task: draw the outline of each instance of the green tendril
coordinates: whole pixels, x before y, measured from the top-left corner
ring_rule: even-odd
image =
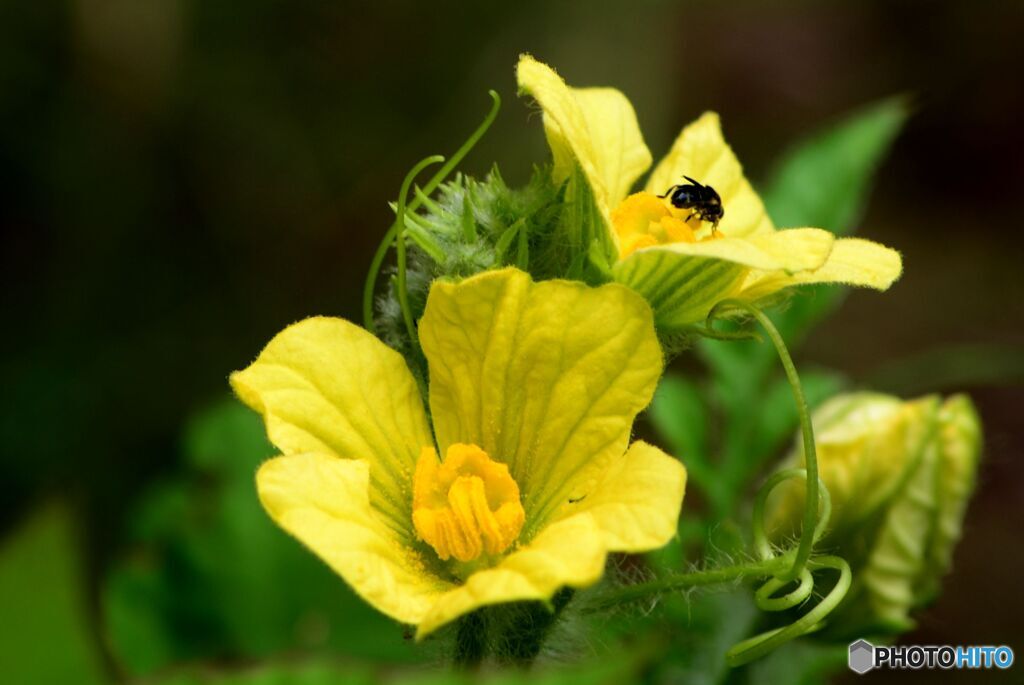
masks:
[[[764,515],[767,498],[774,488],[788,479],[808,477],[806,469],[798,468],[790,468],[775,473],[765,482],[756,495],[752,514],[753,524],[753,539],[755,550],[762,560],[772,558],[774,554],[768,542],[764,524]],[[831,495],[819,478],[819,491],[821,512],[813,535],[812,544],[817,542],[823,534],[831,514]]]
[[[776,349],[793,393],[801,428],[806,468],[792,468],[779,471],[768,478],[756,496],[753,513],[753,545],[763,565],[784,561],[755,592],[755,603],[762,611],[785,611],[810,599],[814,588],[813,570],[832,569],[839,572],[839,577],[834,587],[817,605],[789,625],[762,633],[734,645],[726,654],[728,665],[735,667],[762,657],[782,644],[817,629],[825,617],[836,608],[848,591],[851,583],[851,570],[846,560],[833,556],[810,558],[814,545],[823,535],[831,515],[831,500],[827,487],[819,478],[813,429],[801,383],[785,343],[770,319],[755,305],[739,300],[726,300],[715,306],[708,315],[705,327],[707,331],[713,331],[713,320],[724,312],[740,310],[754,317],[765,331]],[[805,480],[805,506],[799,542],[796,548],[777,557],[767,537],[764,521],[767,498],[778,485],[795,477]],[[791,586],[795,581],[797,586],[782,596],[776,596],[777,592]]]
[[[709,312],[706,323],[707,329],[712,329],[713,322],[720,312],[730,309],[739,309],[753,316],[765,331],[776,349],[792,391],[797,410],[803,438],[806,472],[806,498],[802,529],[798,546],[792,568],[778,576],[783,580],[794,580],[800,576],[811,554],[815,539],[818,518],[819,500],[819,480],[814,435],[805,396],[796,370],[784,341],[772,322],[757,306],[743,300],[726,300],[719,303]]]
[[[444,157],[439,154],[423,159],[412,168],[403,181],[399,195],[395,238],[397,254],[397,294],[406,328],[413,348],[417,347],[417,337],[411,309],[409,304],[406,280],[406,245],[405,240],[406,208],[408,194],[413,181],[418,174],[429,165],[444,162]]]
[[[794,607],[809,598],[813,590],[814,583],[813,578],[809,570],[806,568],[801,571],[798,587],[781,597],[775,597],[774,593],[793,582],[772,578],[763,584],[755,593],[755,600],[758,607],[765,611],[782,611]]]
[[[790,625],[762,633],[734,645],[726,654],[727,663],[732,667],[739,666],[764,656],[781,645],[816,629],[824,618],[835,609],[849,590],[852,576],[848,563],[841,558],[833,556],[824,556],[810,560],[804,570],[809,571],[820,569],[831,569],[839,571],[839,577],[834,587],[817,605]],[[803,577],[800,585],[803,587]]]
[[[489,94],[492,99],[491,109],[481,124],[422,188],[422,196],[429,196],[445,179],[473,148],[486,132],[497,116],[502,100],[496,91],[490,89]],[[403,213],[399,212],[395,221],[385,234],[374,255],[364,284],[363,301],[363,311],[364,327],[375,335],[376,329],[373,314],[373,299],[378,275],[386,255],[392,244],[396,244],[396,238]],[[408,211],[415,211],[422,203],[419,192],[408,205]]]

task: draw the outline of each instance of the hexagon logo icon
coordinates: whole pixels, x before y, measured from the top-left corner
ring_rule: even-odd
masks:
[[[861,639],[854,642],[849,645],[848,665],[850,669],[858,674],[863,674],[874,668],[874,646],[865,640]]]

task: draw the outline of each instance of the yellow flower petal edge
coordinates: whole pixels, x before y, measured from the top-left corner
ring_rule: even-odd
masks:
[[[882,291],[887,290],[902,274],[902,260],[898,251],[870,241],[854,238],[837,239],[827,260],[820,268],[796,273],[753,273],[743,287],[741,297],[753,300],[765,297],[784,288],[798,285],[832,283],[871,288]]]
[[[761,200],[744,175],[740,163],[723,137],[719,116],[713,112],[706,112],[682,131],[667,155],[655,168],[648,180],[645,190],[659,195],[675,184],[684,183],[683,175],[690,176],[703,184],[712,186],[720,196],[725,213],[718,227],[724,235],[737,238],[772,231],[774,227]]]
[[[570,88],[552,68],[527,55],[522,55],[517,66],[517,78],[520,90],[532,96],[540,105],[543,111],[545,131],[554,159],[555,180],[560,181],[569,177],[577,163],[585,174],[593,190],[599,208],[606,217],[611,208],[622,200],[636,181],[650,166],[652,157],[643,140],[632,105],[622,93],[612,88]]]
[[[663,546],[675,536],[686,485],[686,470],[680,462],[651,445],[639,441],[632,444],[626,454],[611,464],[592,491],[577,503],[567,508],[570,516],[583,511],[594,517],[603,538],[604,544],[609,550],[624,552],[639,552]]]
[[[377,486],[373,491],[374,503],[400,530],[411,514],[411,476],[422,447],[433,443],[418,388],[402,357],[363,329],[339,318],[315,317],[291,325],[274,337],[250,367],[231,375],[231,385],[243,403],[262,414],[270,441],[287,455],[308,452],[326,453],[345,458],[363,459],[371,463],[370,477]]]
[[[563,586],[579,588],[591,585],[599,580],[604,570],[606,552],[601,531],[592,516],[580,515],[550,525],[527,546],[506,557],[495,567],[475,573],[462,585],[446,593],[439,598],[419,623],[416,637],[418,641],[443,625],[480,607],[516,601],[546,600]]]
[[[384,522],[370,502],[370,465],[363,460],[341,459],[331,455],[310,453],[278,457],[263,464],[257,474],[257,488],[261,502],[273,520],[318,555],[365,600],[383,613],[407,624],[418,624],[438,600],[455,585],[427,571],[428,566],[415,548],[411,547]]]
[[[643,296],[654,310],[657,324],[662,329],[679,329],[701,322],[716,303],[726,298],[739,296],[742,284],[752,269],[769,273],[801,272],[821,267],[829,257],[835,242],[833,234],[820,229],[791,229],[782,231],[774,231],[745,238],[723,238],[694,243],[675,243],[639,250],[613,266],[615,280],[635,290]]]
[[[420,340],[430,368],[430,403],[439,449],[445,452],[452,443],[475,443],[493,458],[506,463],[523,493],[527,540],[567,502],[589,491],[607,464],[625,452],[634,418],[650,401],[662,369],[662,355],[647,302],[626,287],[613,283],[595,289],[573,281],[532,282],[528,275],[513,268],[481,274],[457,284],[436,283],[429,294],[426,312],[419,325]]]

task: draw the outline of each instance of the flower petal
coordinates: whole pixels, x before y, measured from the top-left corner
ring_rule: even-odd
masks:
[[[525,600],[547,600],[562,586],[585,587],[596,582],[602,575],[607,554],[602,535],[593,517],[585,514],[565,519],[546,528],[526,546],[503,559],[496,567],[472,574],[465,584],[446,593],[436,601],[419,624],[416,638],[421,639],[441,626],[482,606]]]
[[[598,206],[606,216],[612,207],[625,197],[637,179],[650,167],[652,157],[643,140],[634,110],[626,97],[617,90],[609,88],[570,88],[553,69],[525,54],[518,63],[517,76],[520,90],[531,95],[543,109],[545,131],[555,162],[555,181],[562,181],[569,177],[578,162],[593,189]]]
[[[686,483],[686,470],[681,463],[654,446],[641,442],[635,442],[625,455],[615,461],[605,472],[593,490],[577,503],[566,503],[565,510],[567,516],[586,511],[593,516],[602,534],[605,546],[611,551],[636,552],[651,550],[667,544],[676,534]]]
[[[655,194],[663,194],[674,184],[686,183],[683,176],[689,176],[702,184],[712,186],[720,195],[725,212],[719,228],[726,236],[741,237],[770,231],[774,228],[761,200],[743,174],[741,165],[722,135],[719,117],[715,112],[706,112],[697,120],[685,128],[676,140],[667,156],[659,163],[649,178],[645,189]]]
[[[804,228],[767,232],[743,238],[726,237],[694,243],[673,243],[639,250],[613,266],[615,280],[642,294],[654,310],[657,327],[667,330],[677,329],[702,321],[717,302],[737,295],[750,269],[779,273],[794,272],[821,267],[827,259],[835,241],[832,233],[819,229]]]
[[[416,624],[425,616],[434,602],[454,586],[429,573],[419,553],[391,529],[370,503],[370,465],[362,460],[342,459],[326,454],[307,453],[280,457],[264,462],[257,474],[257,488],[263,506],[276,523],[297,538],[346,580],[361,597],[380,611],[404,623]]]
[[[251,366],[231,375],[231,384],[242,401],[263,415],[270,441],[286,454],[313,452],[332,454],[339,457],[363,459],[371,463],[372,497],[375,506],[391,518],[397,530],[410,525],[412,475],[420,450],[433,442],[416,383],[401,356],[363,329],[339,318],[315,317],[293,324],[274,337]]]
[[[614,284],[592,289],[579,282],[557,281],[532,282],[528,275],[512,268],[478,275],[457,284],[436,282],[431,290],[419,330],[421,344],[429,364],[431,409],[440,450],[458,442],[478,444],[496,461],[507,463],[522,493],[527,522],[522,535],[525,540],[538,531],[558,505],[574,492],[589,490],[605,465],[625,452],[634,416],[649,403],[662,368],[661,352],[646,303],[632,291]]]
[[[902,274],[902,261],[899,253],[892,249],[867,240],[852,238],[836,239],[833,249],[825,263],[817,269],[795,273],[752,273],[743,287],[741,297],[752,300],[763,298],[783,288],[796,285],[830,283],[840,283],[848,285],[867,287],[884,291]]]

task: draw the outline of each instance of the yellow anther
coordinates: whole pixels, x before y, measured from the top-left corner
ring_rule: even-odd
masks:
[[[489,555],[497,555],[508,549],[517,539],[525,519],[525,513],[521,504],[519,488],[505,464],[494,461],[478,446],[470,444],[453,444],[448,449],[444,462],[440,462],[434,447],[423,447],[417,464],[413,486],[413,523],[419,537],[432,546],[443,561],[452,557],[463,562],[473,561],[485,552]]]
[[[675,215],[666,200],[648,192],[639,192],[625,198],[612,212],[611,218],[614,229],[619,239],[620,258],[624,258],[636,250],[663,244],[678,242],[698,242],[695,231],[701,228],[702,222],[697,216],[691,216],[688,222]]]

